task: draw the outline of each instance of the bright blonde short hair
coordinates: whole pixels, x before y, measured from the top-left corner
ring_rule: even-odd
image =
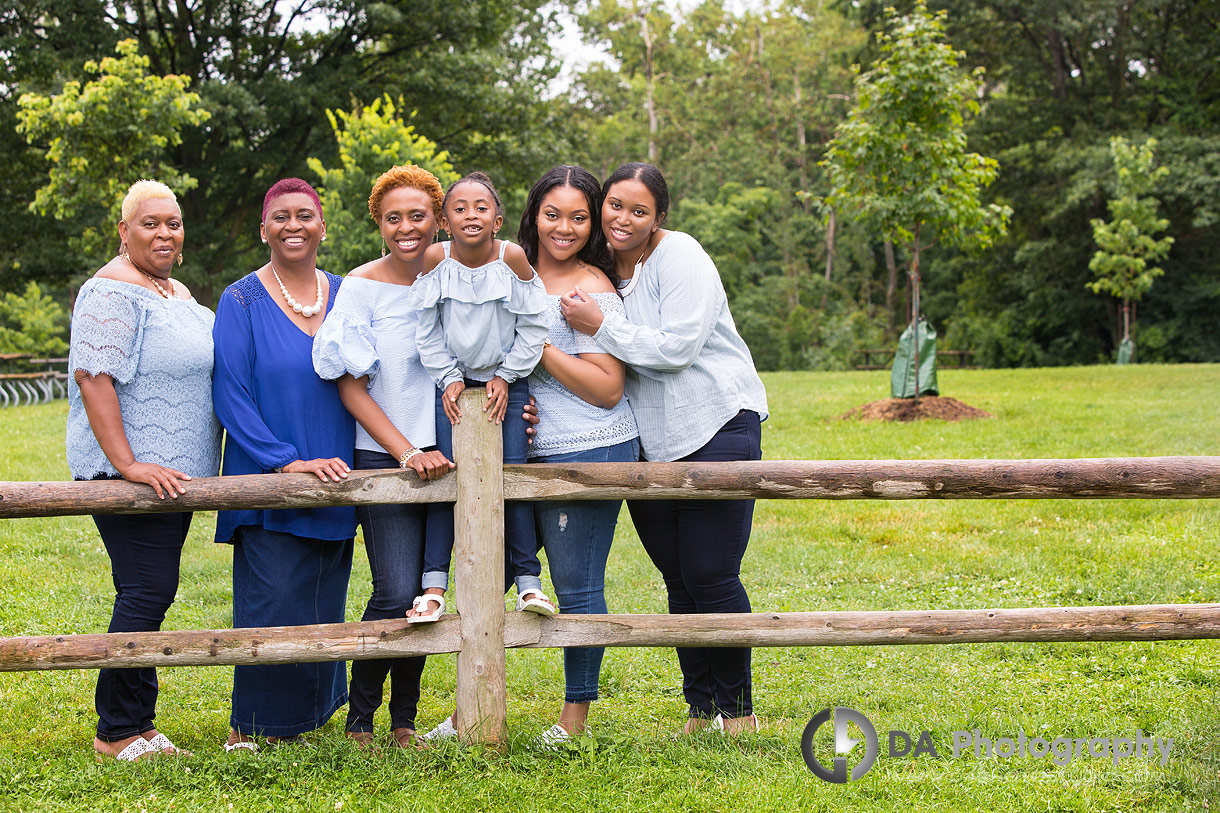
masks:
[[[152,199],[170,199],[177,205],[177,200],[173,191],[165,184],[159,181],[143,179],[136,182],[130,187],[123,200],[121,208],[122,221],[129,224],[140,202]]]

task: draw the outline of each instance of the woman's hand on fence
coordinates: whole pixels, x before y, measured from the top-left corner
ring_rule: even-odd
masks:
[[[282,467],[280,471],[287,473],[311,473],[317,476],[324,482],[331,480],[338,482],[347,477],[351,470],[349,466],[340,458],[318,459],[308,460],[296,460]]]
[[[498,424],[502,423],[506,412],[508,400],[508,383],[498,376],[494,376],[486,384],[487,400],[482,411],[488,413],[488,420]]]
[[[416,472],[421,480],[437,479],[455,468],[455,464],[449,460],[439,451],[433,450],[415,456],[406,461],[406,466]]]
[[[121,473],[124,479],[133,482],[144,483],[152,486],[160,499],[164,499],[166,491],[175,499],[186,491],[181,482],[191,480],[190,476],[180,471],[155,464],[136,461],[127,466]]]
[[[442,395],[442,405],[445,415],[453,426],[460,423],[461,413],[457,402],[458,398],[465,389],[465,384],[461,381],[456,381],[447,386]]]
[[[604,315],[594,299],[577,285],[573,291],[560,297],[560,305],[562,314],[570,326],[579,331],[591,335],[595,334],[601,326],[604,320]]]

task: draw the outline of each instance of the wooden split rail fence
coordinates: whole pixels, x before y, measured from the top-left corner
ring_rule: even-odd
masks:
[[[503,611],[503,500],[594,499],[1191,499],[1220,497],[1220,457],[1182,457],[1040,460],[757,461],[722,463],[610,463],[503,465],[499,428],[482,419],[478,393],[466,392],[461,405],[468,418],[454,431],[455,473],[426,484],[409,471],[354,471],[344,483],[326,484],[305,473],[194,479],[179,499],[157,500],[150,487],[118,481],[62,482],[0,482],[0,519],[88,514],[455,501],[456,534],[454,561],[458,614],[431,625],[407,625],[406,619],[294,627],[41,636],[0,638],[0,671],[149,666],[261,664],[401,657],[456,652],[461,734],[467,742],[502,743],[506,738],[505,647],[618,646],[789,646],[931,644],[976,642],[1168,640],[1220,638],[1220,604],[1198,604],[957,610],[661,615],[563,615],[548,619]]]

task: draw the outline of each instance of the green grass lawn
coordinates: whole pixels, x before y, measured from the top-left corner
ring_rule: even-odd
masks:
[[[196,756],[129,766],[93,762],[93,672],[0,673],[0,810],[415,810],[559,809],[762,810],[1203,810],[1220,804],[1219,643],[1205,642],[1032,644],[756,649],[754,699],[764,730],[734,743],[711,734],[675,742],[684,712],[676,659],[667,649],[610,649],[592,718],[597,734],[560,755],[539,754],[527,742],[554,721],[564,692],[559,652],[514,650],[508,654],[510,747],[502,753],[452,747],[364,756],[342,739],[342,714],[311,738],[317,747],[229,757],[219,748],[227,733],[230,668],[162,669],[158,726]],[[760,502],[742,574],[756,611],[1015,607],[1220,601],[1220,506],[1214,501],[1158,501]],[[1220,365],[939,372],[943,392],[992,413],[993,419],[956,424],[882,425],[838,420],[850,407],[888,395],[888,372],[766,374],[772,414],[764,429],[764,455],[772,459],[1009,458],[1220,454]],[[0,520],[0,636],[104,631],[113,597],[106,556],[90,519]],[[1175,740],[1169,762],[1079,758],[1060,768],[1046,759],[951,757],[950,732],[975,729],[993,740],[1024,730],[1031,737],[1112,737],[1140,730]],[[801,731],[815,712],[834,704],[854,707],[873,720],[884,752],[870,773],[846,786],[823,783],[806,769],[799,750]],[[230,624],[229,548],[212,544],[213,515],[200,514],[187,544],[179,593],[166,629],[222,627]],[[0,410],[0,480],[66,480],[63,446],[65,403]],[[665,612],[664,592],[624,513],[607,573],[612,612]],[[429,728],[450,712],[454,688],[454,657],[438,655],[427,667],[419,726]],[[888,758],[883,749],[888,730],[929,731],[941,757]],[[366,559],[358,549],[347,617],[357,619],[370,590]]]

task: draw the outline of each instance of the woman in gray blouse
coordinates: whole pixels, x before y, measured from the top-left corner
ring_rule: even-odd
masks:
[[[217,475],[220,459],[220,427],[212,411],[211,378],[213,365],[212,312],[196,302],[184,285],[170,277],[175,264],[181,262],[184,231],[180,209],[171,189],[155,181],[139,181],[130,188],[122,204],[119,253],[80,288],[73,311],[69,360],[69,412],[67,424],[67,460],[75,480],[121,479],[150,485],[161,499],[181,495],[192,477]],[[108,632],[158,631],[176,594],[181,553],[192,518],[190,511],[138,515],[94,515],[94,519],[110,559],[116,595]],[[155,668],[100,669],[94,701],[99,718],[94,748],[99,756],[128,761],[179,751],[153,724],[158,687]]]
[[[560,300],[564,316],[573,327],[594,337],[599,346],[628,364],[626,389],[639,429],[643,461],[721,461],[761,459],[761,421],[767,417],[766,395],[748,349],[735,327],[716,266],[697,241],[686,234],[661,228],[669,208],[668,188],[658,168],[640,162],[621,165],[603,184],[602,225],[620,279],[625,315],[604,311],[579,286]],[[672,613],[750,612],[750,602],[740,579],[740,566],[751,532],[753,500],[660,500],[627,502],[643,545],[663,577]],[[758,729],[751,698],[750,649],[689,647],[677,649],[689,718],[684,729],[688,733],[709,725],[732,734]]]
[[[546,288],[548,336],[539,365],[529,377],[530,389],[546,419],[538,425],[529,454],[530,462],[635,462],[638,452],[638,429],[624,394],[624,365],[589,336],[571,329],[560,313],[560,296],[580,284],[606,312],[623,313],[623,304],[615,290],[617,278],[600,229],[601,191],[597,178],[579,166],[557,166],[542,176],[529,192],[517,239]],[[537,534],[547,554],[551,576],[562,613],[607,613],[604,591],[606,565],[622,503],[618,500],[597,501],[547,501],[534,503]],[[571,647],[564,649],[565,698],[558,722],[540,736],[539,743],[548,748],[584,732],[591,702],[597,699],[603,648]]]

